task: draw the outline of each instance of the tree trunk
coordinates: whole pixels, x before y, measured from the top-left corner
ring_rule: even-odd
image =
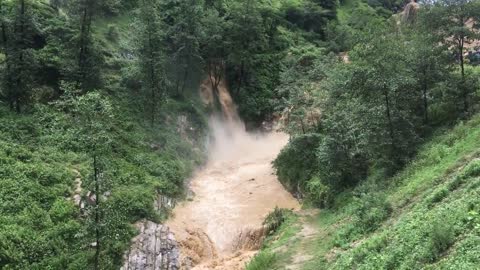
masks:
[[[467,116],[468,116],[469,107],[468,100],[468,91],[466,83],[465,72],[464,61],[464,57],[463,53],[464,51],[464,47],[465,37],[461,37],[459,41],[459,48],[458,46],[460,56],[461,78],[461,84],[463,99],[464,106],[463,111],[466,117]]]
[[[23,51],[25,48],[25,13],[26,11],[25,0],[21,0],[20,5],[20,23],[19,28],[20,26],[19,33],[20,37],[18,45],[19,53],[19,73],[23,73],[24,65],[24,56]],[[16,91],[14,95],[15,110],[19,115],[21,112],[21,96],[24,95],[25,87],[23,84],[22,78],[23,78],[22,74],[18,74],[16,84]]]
[[[150,103],[151,107],[150,124],[153,128],[155,121],[156,107],[157,103],[156,98],[157,81],[156,76],[156,69],[155,65],[156,57],[155,59],[152,37],[151,28],[152,30],[151,23],[151,22],[148,18],[147,22],[148,40],[148,47],[150,59],[149,58],[150,83],[149,81],[150,87]]]
[[[1,26],[0,24],[1,36],[2,40],[1,45],[3,46],[5,58],[6,59],[5,63],[6,67],[6,73],[8,77],[6,78],[7,82],[7,88],[11,88],[11,81],[9,77],[11,73],[10,70],[10,65],[8,49],[8,40],[5,22],[2,18],[1,21]],[[8,101],[10,110],[13,111],[15,110],[15,106],[13,98],[10,93],[8,96]],[[0,15],[3,16],[3,2],[4,1],[0,0]],[[10,89],[11,92],[14,89]]]
[[[182,83],[181,94],[183,94],[184,93],[187,82],[189,72],[188,71],[188,65],[187,65],[184,70],[183,85]]]
[[[151,116],[150,114],[151,120],[151,127],[153,127],[155,122],[156,106],[157,102],[156,101],[156,89],[157,85],[155,74],[155,66],[153,62],[153,58],[150,63],[150,95],[151,101],[150,99],[151,107]],[[151,53],[152,58],[153,57],[153,53]]]
[[[101,269],[99,268],[100,250],[101,252],[100,245],[100,203],[101,197],[100,190],[99,175],[99,171],[97,162],[97,158],[96,154],[94,154],[93,159],[94,174],[95,190],[95,194],[96,198],[95,203],[95,236],[96,240],[95,253],[95,259],[94,264],[95,270]]]
[[[15,97],[15,110],[17,114],[20,114],[21,112],[21,106],[20,99],[18,95],[18,93]]]
[[[428,107],[428,85],[426,76],[426,72],[424,69],[423,74],[423,83],[422,92],[423,98],[424,116],[424,120],[425,124],[428,124],[429,120]]]
[[[87,68],[88,46],[88,36],[90,33],[91,24],[92,16],[90,8],[91,8],[89,0],[83,0],[83,4],[84,4],[82,12],[81,26],[80,39],[79,43],[80,49],[78,63],[79,70],[80,76],[80,82],[79,82],[85,92],[85,83],[87,79]]]
[[[2,18],[1,22],[1,26],[2,43],[5,48],[5,52],[6,51],[7,41],[6,28],[4,20]],[[3,0],[0,0],[0,14],[3,18]],[[6,52],[5,53],[6,55]]]
[[[86,26],[87,14],[87,10],[86,3],[85,6],[83,8],[83,12],[81,24],[80,41],[80,48],[78,64],[80,70],[83,68],[85,53],[85,42]],[[83,72],[82,71],[82,70],[79,71]]]
[[[386,110],[387,111],[385,111],[388,123],[389,133],[392,147],[394,147],[394,132],[393,123],[391,117],[391,113],[390,102],[388,92],[388,91],[385,86],[384,89],[385,107]]]

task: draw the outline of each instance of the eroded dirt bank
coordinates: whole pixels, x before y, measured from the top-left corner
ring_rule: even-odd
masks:
[[[236,114],[235,108],[225,87],[221,84],[218,91],[224,114],[210,119],[210,124],[212,131],[212,136],[209,147],[210,151],[209,161],[203,168],[199,169],[192,179],[190,185],[193,195],[190,200],[180,204],[174,209],[172,217],[167,223],[180,245],[182,266],[186,269],[243,269],[246,263],[260,246],[264,234],[262,223],[266,215],[276,207],[299,209],[299,204],[281,185],[274,174],[271,163],[288,141],[288,136],[282,133],[273,132],[266,134],[253,134],[245,132],[244,126]]]

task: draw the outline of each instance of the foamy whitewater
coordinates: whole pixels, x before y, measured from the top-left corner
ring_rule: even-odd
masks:
[[[175,234],[180,245],[185,269],[189,269],[189,265],[197,269],[243,269],[246,263],[260,246],[264,235],[262,223],[267,214],[276,207],[297,209],[300,205],[281,185],[274,174],[271,163],[288,141],[287,134],[274,132],[266,134],[246,133],[244,124],[238,116],[236,109],[224,82],[221,82],[217,90],[223,113],[210,117],[211,139],[209,146],[209,158],[207,164],[195,173],[189,186],[194,194],[192,200],[179,205],[174,209],[173,216],[167,223]],[[202,88],[202,95],[207,103],[213,101],[214,90],[207,81]]]

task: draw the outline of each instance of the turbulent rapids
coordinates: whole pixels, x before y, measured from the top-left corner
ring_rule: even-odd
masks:
[[[167,223],[180,245],[182,268],[187,269],[242,269],[260,246],[264,236],[262,222],[267,214],[277,206],[284,208],[298,208],[299,204],[282,186],[274,175],[271,163],[288,140],[288,136],[282,133],[273,132],[265,134],[247,133],[243,124],[238,115],[234,104],[224,82],[220,82],[215,92],[210,82],[206,81],[202,86],[201,93],[206,103],[214,104],[216,94],[222,109],[222,114],[210,117],[212,134],[209,146],[209,159],[206,165],[195,173],[189,185],[193,195],[189,200],[174,209],[173,216]]]

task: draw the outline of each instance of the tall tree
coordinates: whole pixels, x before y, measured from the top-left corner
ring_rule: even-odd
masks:
[[[415,105],[418,104],[419,97],[415,92],[414,82],[412,76],[412,71],[408,62],[408,50],[407,43],[402,35],[398,31],[392,30],[397,26],[389,25],[385,27],[378,26],[366,36],[367,40],[357,46],[351,55],[355,69],[350,85],[354,93],[361,98],[362,103],[367,104],[369,117],[365,120],[370,122],[371,133],[373,136],[369,139],[370,145],[386,164],[388,169],[397,169],[411,153],[416,140],[417,134],[415,129],[417,118],[415,112]]]
[[[0,49],[1,47],[3,53],[5,53],[5,51],[7,40],[7,24],[6,20],[7,16],[5,9],[5,5],[4,0],[0,0]]]
[[[253,0],[247,0],[240,3],[233,5],[231,12],[230,31],[229,41],[230,41],[228,60],[236,71],[235,80],[236,92],[244,85],[248,77],[247,73],[253,65],[254,55],[260,52],[261,47],[266,41],[267,36],[263,34],[262,25],[263,27],[262,17],[260,13],[260,3]]]
[[[18,113],[22,112],[22,105],[28,101],[30,88],[33,80],[32,67],[33,69],[33,59],[31,47],[32,45],[32,39],[33,25],[29,9],[29,3],[25,0],[18,0],[15,5],[15,12],[12,29],[9,32],[6,22],[2,19],[2,43],[5,49],[6,60],[5,87],[6,97],[10,105],[10,108]]]
[[[201,63],[200,48],[200,35],[202,31],[201,26],[204,5],[203,1],[190,0],[182,1],[174,1],[162,0],[161,10],[165,14],[164,19],[167,30],[167,41],[171,50],[172,60],[171,66],[176,70],[174,74],[175,88],[176,94],[180,96],[184,91],[190,76],[192,70],[199,67],[198,63]]]
[[[166,55],[165,37],[163,32],[164,26],[159,7],[158,2],[153,0],[142,0],[140,8],[140,12],[138,25],[139,29],[139,42],[138,40],[139,62],[142,76],[144,95],[144,112],[149,115],[151,127],[155,124],[156,117],[158,112],[158,107],[165,98],[168,82],[165,69]]]
[[[218,87],[220,83],[224,78],[225,74],[225,63],[227,56],[227,50],[228,42],[226,39],[227,23],[225,19],[216,8],[209,7],[205,9],[204,15],[202,18],[202,33],[200,41],[200,53],[205,66],[205,69],[210,81],[212,89],[215,93],[215,106],[219,106],[218,93]]]
[[[112,122],[114,118],[113,108],[108,98],[102,95],[97,91],[91,91],[81,96],[80,91],[72,84],[65,84],[63,87],[64,94],[61,100],[57,101],[57,105],[60,109],[65,110],[70,112],[71,120],[74,125],[74,132],[80,144],[81,149],[87,154],[91,161],[90,181],[86,181],[85,186],[93,191],[93,205],[89,212],[89,220],[93,228],[93,233],[95,253],[93,260],[93,269],[97,270],[102,269],[101,263],[102,241],[104,232],[102,230],[104,222],[102,200],[104,200],[104,194],[109,187],[108,183],[108,179],[105,179],[105,165],[111,154],[111,146],[113,139],[111,135]]]
[[[423,119],[425,124],[429,124],[430,120],[429,113],[430,103],[433,102],[431,95],[432,89],[440,82],[445,81],[449,76],[450,69],[448,47],[443,44],[441,39],[430,31],[427,20],[429,19],[424,13],[420,13],[417,20],[413,21],[414,25],[407,25],[406,29],[402,31],[411,38],[409,46],[410,56],[409,60],[412,71],[411,75],[416,79],[417,88],[421,97],[421,103]],[[411,31],[405,31],[411,29]]]
[[[10,74],[10,68],[9,64],[7,60],[8,58],[7,45],[8,41],[7,32],[7,14],[5,6],[4,0],[0,0],[0,54],[2,54],[3,58],[0,63],[0,67],[2,68],[0,88],[0,93],[6,96],[6,91],[9,87],[7,82],[7,78],[6,74]]]
[[[458,65],[460,70],[460,81],[459,85],[463,102],[463,114],[469,115],[469,101],[472,89],[467,84],[467,80],[465,70],[465,57],[464,57],[466,46],[472,41],[479,37],[475,28],[479,27],[477,23],[480,18],[480,2],[473,0],[442,0],[435,3],[433,7],[429,10],[430,24],[431,30],[441,36],[443,40],[454,52],[458,61]]]
[[[76,60],[76,67],[73,71],[75,79],[79,84],[83,91],[85,92],[99,86],[100,84],[100,72],[99,65],[101,64],[101,60],[95,47],[95,42],[92,31],[92,21],[98,9],[99,1],[93,0],[76,0],[71,6],[70,13],[77,19],[79,31],[75,40],[76,42],[73,47],[74,49],[74,57]]]
[[[286,42],[280,34],[279,27],[284,21],[279,11],[263,1],[253,1],[249,0],[232,4],[226,23],[227,24],[226,39],[227,45],[226,72],[227,80],[239,107],[239,112],[247,122],[258,125],[273,111],[273,105],[270,101],[275,98],[272,90],[278,85],[281,68],[279,64],[284,55],[286,47]]]

